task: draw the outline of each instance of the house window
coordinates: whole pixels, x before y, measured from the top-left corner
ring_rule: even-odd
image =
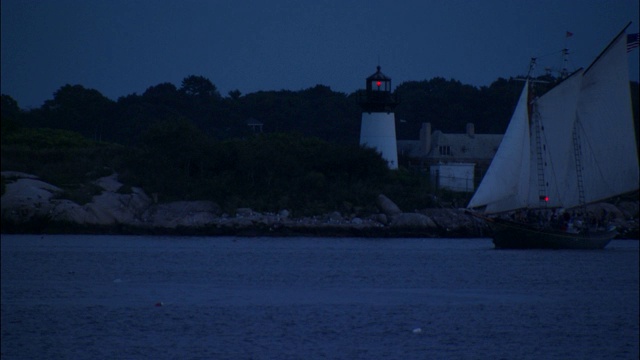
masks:
[[[439,154],[442,155],[451,155],[451,151],[450,146],[439,146]]]

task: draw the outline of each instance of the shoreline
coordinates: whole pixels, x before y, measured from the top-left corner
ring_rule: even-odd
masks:
[[[103,225],[91,224],[76,224],[65,222],[56,222],[43,219],[39,221],[34,221],[19,223],[3,221],[0,231],[3,234],[82,234],[109,235],[144,235],[177,236],[206,236],[217,237],[228,236],[251,237],[337,237],[380,238],[469,238],[490,237],[490,232],[484,231],[469,231],[465,229],[452,230],[448,229],[417,227],[418,226],[392,227],[379,225],[325,224],[306,225],[300,224],[276,224],[272,225],[260,224],[243,225],[235,222],[224,225],[212,225],[193,227],[184,226],[168,227],[161,227],[139,226],[124,224]]]
[[[473,231],[466,229],[447,229],[416,227],[398,227],[350,225],[344,224],[292,225],[283,225],[273,226],[259,225],[241,226],[236,223],[232,226],[207,226],[195,227],[179,226],[172,228],[141,226],[135,226],[124,224],[105,225],[85,224],[76,224],[46,221],[23,223],[8,223],[4,220],[0,229],[0,235],[120,235],[141,236],[185,236],[224,237],[228,236],[243,237],[267,237],[352,238],[386,239],[399,238],[445,238],[454,239],[491,238],[492,234],[490,229],[484,228]],[[640,241],[640,237],[637,231],[633,231],[616,236],[615,240]]]
[[[60,197],[62,190],[54,185],[42,181],[34,175],[3,171],[2,176],[10,179],[2,196],[2,219],[0,230],[1,234],[96,234],[201,236],[293,237],[297,236],[323,237],[399,238],[403,237],[448,238],[466,238],[491,237],[492,231],[484,221],[468,215],[466,209],[443,207],[404,212],[391,200],[381,193],[376,200],[378,213],[368,214],[343,214],[337,211],[321,215],[306,217],[293,217],[286,208],[276,213],[261,213],[248,208],[238,208],[233,215],[223,213],[218,205],[211,201],[177,201],[165,203],[158,203],[139,188],[132,188],[130,192],[120,193],[122,185],[114,174],[96,180],[95,184],[103,189],[100,194],[93,196],[90,202],[82,205]],[[616,238],[640,239],[638,220],[639,201],[632,202],[628,201],[617,205],[602,203],[597,208],[613,216],[621,233]]]

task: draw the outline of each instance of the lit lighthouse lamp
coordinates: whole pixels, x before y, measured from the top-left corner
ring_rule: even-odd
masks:
[[[379,65],[377,71],[366,79],[366,88],[364,92],[360,94],[358,101],[363,111],[361,123],[360,142],[362,146],[370,147],[376,149],[387,162],[390,169],[398,169],[397,152],[397,146],[395,124],[395,115],[392,110],[398,105],[397,97],[391,93],[391,79],[382,73]]]

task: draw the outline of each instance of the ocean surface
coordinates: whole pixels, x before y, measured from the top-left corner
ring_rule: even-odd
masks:
[[[490,239],[404,239],[187,237],[59,235],[1,235],[1,359],[639,359],[639,241],[613,241],[605,250],[589,251],[531,250],[494,250]]]

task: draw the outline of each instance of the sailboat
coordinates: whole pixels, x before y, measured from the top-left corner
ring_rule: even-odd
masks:
[[[581,68],[569,75],[540,97],[532,97],[530,88],[534,81],[528,77],[502,141],[485,175],[467,207],[473,215],[486,221],[493,230],[493,242],[496,248],[602,249],[617,235],[615,227],[607,225],[605,215],[587,211],[587,205],[639,190],[638,155],[632,113],[626,45],[626,30],[630,22],[586,69]]]

